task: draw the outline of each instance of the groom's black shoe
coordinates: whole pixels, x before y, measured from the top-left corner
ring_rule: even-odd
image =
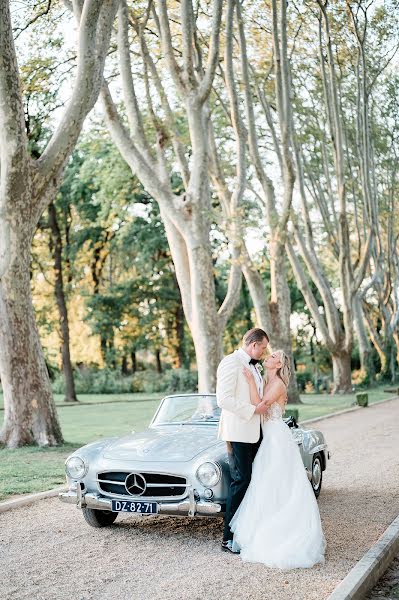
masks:
[[[238,550],[233,550],[233,545],[232,540],[226,540],[228,541],[223,541],[221,545],[222,550],[225,551],[230,552],[234,554],[238,554],[241,552]]]

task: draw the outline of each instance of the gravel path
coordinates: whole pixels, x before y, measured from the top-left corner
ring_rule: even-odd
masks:
[[[38,502],[30,507],[18,509],[0,515],[0,599],[5,600],[139,600],[207,600],[231,597],[237,600],[323,600],[376,540],[399,512],[399,490],[397,484],[399,461],[399,399],[321,421],[311,425],[324,431],[332,456],[325,477],[319,504],[328,547],[326,564],[308,570],[280,571],[253,564],[243,564],[238,557],[220,552],[222,519],[120,516],[113,528],[96,530],[89,527],[75,508],[53,499]]]

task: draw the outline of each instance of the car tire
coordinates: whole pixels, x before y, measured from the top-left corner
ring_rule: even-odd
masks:
[[[100,510],[96,510],[88,508],[83,508],[82,510],[85,521],[91,526],[96,528],[105,527],[112,525],[118,516],[117,512],[106,511]]]
[[[311,482],[312,488],[316,498],[318,498],[320,494],[322,486],[323,475],[322,462],[322,458],[320,453],[313,454],[312,465],[312,475]]]

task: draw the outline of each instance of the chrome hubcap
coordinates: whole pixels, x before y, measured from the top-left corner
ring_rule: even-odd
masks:
[[[316,490],[319,488],[321,479],[321,475],[322,473],[320,461],[319,459],[315,459],[314,464],[313,462],[312,477],[312,484],[314,489]]]

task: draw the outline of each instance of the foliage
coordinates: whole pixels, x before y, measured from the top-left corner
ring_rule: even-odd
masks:
[[[124,375],[118,370],[112,370],[107,368],[101,369],[93,367],[85,367],[84,369],[75,369],[74,377],[77,394],[117,394],[147,392],[145,393],[163,392],[161,393],[192,392],[197,390],[197,373],[183,368],[177,369],[168,369],[161,373],[158,373],[151,369],[136,372],[130,375]],[[59,394],[64,394],[64,379],[59,373],[55,378],[52,385],[54,393]]]
[[[133,376],[133,391],[138,392],[161,392],[165,393],[194,392],[197,390],[197,385],[198,381],[196,372],[181,368],[179,369],[169,369],[161,374],[156,374],[144,371],[137,373]]]

